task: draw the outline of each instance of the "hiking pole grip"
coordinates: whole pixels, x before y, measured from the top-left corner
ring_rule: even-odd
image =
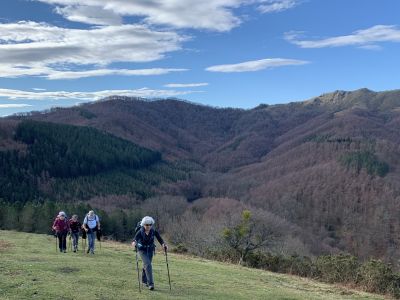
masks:
[[[166,261],[167,268],[168,278],[170,291],[172,290],[171,285],[170,276],[169,267],[167,253],[167,249],[165,246],[164,249]]]

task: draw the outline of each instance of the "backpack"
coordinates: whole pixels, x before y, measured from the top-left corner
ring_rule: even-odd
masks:
[[[141,228],[142,226],[141,225],[141,221],[139,221],[136,226],[135,229],[135,237],[137,233]]]
[[[94,219],[96,222],[96,226],[92,229],[90,229],[88,224],[89,220],[89,214],[87,214],[84,219],[83,221],[84,223],[86,219],[86,225],[85,223],[83,224],[85,227],[86,228],[91,232],[97,231],[98,229],[98,224],[100,219],[95,213],[94,215]]]

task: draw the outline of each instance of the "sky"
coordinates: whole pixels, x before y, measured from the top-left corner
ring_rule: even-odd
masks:
[[[54,107],[71,106],[98,100],[111,95],[137,96],[147,98],[177,98],[217,107],[253,108],[260,104],[274,104],[305,100],[332,91],[366,88],[376,91],[400,89],[400,0],[214,0],[210,1],[182,0],[0,0],[0,116],[30,111],[38,111]]]

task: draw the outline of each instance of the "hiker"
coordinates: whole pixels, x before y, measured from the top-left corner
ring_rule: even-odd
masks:
[[[60,211],[53,223],[52,229],[54,230],[59,240],[59,248],[60,252],[62,252],[66,253],[66,238],[69,231],[69,224],[67,220],[65,212],[61,211]]]
[[[99,217],[95,214],[93,210],[91,210],[86,216],[83,222],[83,227],[87,234],[89,246],[88,244],[87,254],[88,253],[94,254],[95,245],[96,231],[101,229],[100,228],[100,222]]]
[[[152,269],[152,260],[155,250],[154,237],[156,237],[159,242],[165,250],[167,250],[167,246],[158,232],[158,231],[153,228],[155,222],[153,218],[145,215],[141,222],[141,228],[137,232],[131,245],[138,250],[140,255],[143,262],[142,283],[147,286],[150,290],[154,290],[154,283]]]
[[[72,216],[69,222],[70,232],[72,237],[73,243],[73,252],[76,253],[78,249],[79,234],[81,226],[82,226],[78,219],[78,214],[77,216],[76,214]]]

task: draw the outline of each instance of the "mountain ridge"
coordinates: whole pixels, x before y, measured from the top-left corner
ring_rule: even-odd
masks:
[[[41,113],[9,118],[0,120],[0,146],[14,148],[23,147],[12,139],[13,126],[25,119],[92,127],[160,153],[165,160],[190,165],[186,179],[168,187],[172,195],[183,195],[191,201],[201,198],[230,198],[275,215],[289,222],[316,238],[311,242],[307,235],[298,235],[308,253],[318,254],[328,252],[347,251],[362,258],[373,256],[395,261],[400,258],[400,239],[396,234],[400,229],[400,207],[397,203],[400,199],[400,91],[375,92],[365,89],[350,92],[337,91],[304,101],[277,105],[263,105],[248,110],[202,106],[176,100],[132,101],[113,99],[70,108],[55,109],[45,114]]]

